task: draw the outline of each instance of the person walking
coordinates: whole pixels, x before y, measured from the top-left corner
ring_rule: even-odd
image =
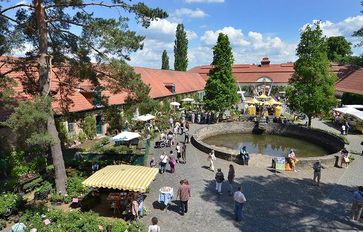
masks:
[[[228,177],[227,177],[229,185],[229,189],[228,191],[230,196],[232,196],[233,192],[234,192],[233,189],[233,183],[235,176],[235,172],[234,167],[231,163],[229,166],[229,168]]]
[[[182,158],[184,165],[186,162],[186,147],[187,149],[185,141],[182,146]]]
[[[341,127],[341,134],[344,135],[346,134],[346,127],[344,123]]]
[[[160,232],[160,226],[156,224],[158,224],[158,220],[157,217],[152,217],[151,221],[152,223],[152,225],[149,225],[148,230],[148,232]]]
[[[217,172],[215,176],[216,186],[216,190],[221,196],[222,194],[222,184],[224,180],[224,175],[221,170],[220,168],[216,170],[218,171]]]
[[[136,196],[134,196],[132,201],[131,204],[131,212],[132,216],[131,221],[135,221],[138,226],[139,224],[139,215],[138,211],[139,207],[139,204],[136,198]]]
[[[165,152],[164,151],[160,157],[160,174],[161,174],[165,173],[166,169],[166,166],[168,162],[168,158],[169,159]]]
[[[244,204],[246,201],[246,199],[243,193],[242,192],[242,188],[243,187],[239,186],[237,191],[234,194],[234,201],[235,205],[234,209],[235,219],[237,221],[241,221],[243,217],[243,208]]]
[[[353,195],[352,213],[352,219],[355,220],[359,221],[360,220],[363,207],[363,186],[359,186],[358,188],[359,189],[355,191]]]
[[[176,145],[177,158],[177,162],[180,163],[181,153],[181,147],[178,142]]]
[[[209,169],[214,172],[215,171],[214,166],[214,162],[216,159],[214,150],[211,150],[211,151],[208,156],[208,158],[207,158],[210,164],[209,165]]]
[[[169,158],[170,173],[175,173],[176,165],[176,160],[174,155],[172,155],[172,152]]]
[[[322,167],[324,170],[324,167],[322,166],[320,161],[319,160],[317,161],[313,164],[313,168],[314,172],[313,177],[314,185],[316,184],[318,186],[320,185],[321,171]]]
[[[346,134],[345,132],[346,136],[348,134],[350,129],[350,126],[347,120],[345,123],[345,128]]]
[[[187,179],[184,179],[178,190],[177,194],[177,198],[181,199],[180,200],[181,211],[181,215],[183,215],[188,212],[188,202],[191,196],[191,188],[189,183]]]
[[[184,144],[185,143],[189,143],[189,135],[188,128],[185,132]]]

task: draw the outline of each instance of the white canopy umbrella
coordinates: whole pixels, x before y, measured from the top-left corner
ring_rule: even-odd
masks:
[[[342,107],[344,108],[335,108],[334,111],[337,111],[344,114],[348,114],[357,118],[361,120],[363,120],[363,111],[358,110],[354,108],[346,107]]]
[[[170,105],[173,106],[180,106],[180,103],[176,102],[171,102]]]
[[[133,118],[134,119],[132,120],[145,122],[151,120],[155,118],[156,117],[150,114],[145,114],[147,115],[141,115],[137,117]]]
[[[132,132],[124,131],[120,133],[113,137],[112,136],[112,140],[116,142],[119,141],[129,141],[140,137],[140,134],[135,132]]]
[[[192,102],[196,101],[192,98],[185,98],[180,101],[184,102]]]

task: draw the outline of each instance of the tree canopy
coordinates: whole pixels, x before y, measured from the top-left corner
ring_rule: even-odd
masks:
[[[101,90],[107,87],[113,92],[125,91],[129,93],[129,99],[139,100],[147,97],[149,88],[140,81],[140,77],[134,73],[132,68],[125,62],[130,59],[130,53],[142,48],[144,38],[128,28],[128,18],[120,16],[119,18],[107,18],[95,17],[93,12],[99,8],[105,8],[114,9],[119,14],[134,15],[138,23],[145,27],[150,25],[151,20],[168,16],[164,11],[158,8],[153,9],[140,2],[134,4],[129,1],[118,0],[96,1],[79,0],[75,1],[34,0],[29,3],[19,3],[6,7],[0,6],[0,55],[11,52],[16,48],[26,45],[30,50],[23,59],[10,59],[10,63],[15,68],[5,73],[0,73],[0,92],[9,85],[8,77],[11,71],[23,71],[24,75],[25,92],[34,95],[49,96],[54,100],[54,92],[50,87],[53,82],[58,83],[59,88],[55,91],[60,95],[61,101],[67,105],[72,103],[68,96],[77,89],[80,82],[87,79],[96,87]],[[56,190],[66,194],[65,182],[66,178],[63,157],[53,114],[51,114],[46,124],[48,132],[52,138],[51,152],[55,168]],[[91,63],[94,59],[97,63]],[[4,60],[0,62],[8,62]]]
[[[290,108],[294,111],[305,113],[308,117],[308,125],[311,126],[311,117],[326,113],[333,107],[336,105],[335,90],[334,86],[337,78],[335,74],[330,69],[330,63],[327,56],[327,52],[326,41],[322,34],[319,23],[312,26],[309,25],[301,32],[300,41],[297,48],[297,53],[298,59],[294,64],[294,69],[295,71],[292,77],[289,81],[290,86],[287,90],[288,103]]]
[[[346,40],[344,36],[333,36],[335,37],[330,37],[326,39],[327,45],[327,55],[329,60],[333,62],[339,62],[341,61],[352,54],[351,45],[351,43]]]
[[[216,45],[213,48],[213,57],[212,68],[209,72],[208,77],[209,75],[205,88],[205,93],[204,100],[206,109],[215,111],[219,111],[227,109],[233,106],[238,100],[236,81],[232,75],[232,67],[234,59],[233,58],[232,49],[227,35],[220,33],[218,37]]]
[[[169,70],[170,69],[169,64],[169,57],[166,50],[164,50],[162,54],[162,64],[161,69],[165,70]]]
[[[188,66],[188,56],[187,58],[188,52],[188,42],[187,35],[184,29],[184,25],[182,24],[178,24],[177,27],[176,32],[176,36],[174,48],[174,55],[175,59],[174,64],[174,70],[179,71],[186,71]]]

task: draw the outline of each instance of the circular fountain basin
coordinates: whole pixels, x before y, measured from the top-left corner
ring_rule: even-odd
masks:
[[[251,158],[251,163],[261,163],[262,162],[271,164],[271,158],[274,156],[286,156],[290,149],[294,149],[299,161],[298,166],[303,167],[311,167],[316,160],[320,160],[325,165],[334,165],[336,161],[336,157],[338,153],[345,145],[343,139],[338,136],[332,134],[321,130],[314,129],[292,125],[286,125],[275,123],[264,124],[259,127],[263,132],[255,135],[256,127],[254,123],[248,122],[232,122],[230,123],[221,123],[209,125],[198,130],[192,138],[193,145],[202,151],[209,153],[214,148],[217,157],[240,163],[239,149],[242,145],[246,146]]]

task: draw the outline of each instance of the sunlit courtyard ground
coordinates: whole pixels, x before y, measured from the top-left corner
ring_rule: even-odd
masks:
[[[247,200],[244,210],[244,220],[240,223],[233,221],[233,198],[227,194],[228,187],[226,182],[223,186],[223,196],[217,195],[214,189],[214,173],[208,170],[207,154],[203,153],[195,148],[189,143],[187,147],[187,164],[177,164],[176,173],[159,174],[153,183],[145,203],[149,213],[142,219],[147,226],[153,216],[158,217],[162,231],[265,231],[356,231],[363,230],[363,225],[351,220],[351,213],[352,195],[357,185],[363,185],[362,169],[363,165],[363,157],[358,154],[362,149],[360,143],[363,139],[362,135],[347,135],[350,142],[349,149],[356,152],[354,162],[346,169],[331,167],[322,170],[321,187],[314,186],[312,181],[313,169],[301,170],[297,173],[291,172],[274,173],[266,167],[241,166],[234,163],[236,172],[235,187],[242,184]],[[188,179],[192,186],[192,197],[189,203],[189,212],[183,216],[178,213],[179,209],[176,197],[176,191],[179,185],[179,181],[184,178]],[[174,200],[167,210],[160,210],[158,202],[158,189],[163,186],[170,186],[174,188]],[[227,175],[230,162],[218,159],[215,166],[220,169]],[[314,119],[313,126],[332,131],[336,130]],[[158,149],[152,151],[156,159],[162,150]],[[202,126],[193,124],[190,132],[192,132]],[[170,148],[165,149],[168,153]],[[180,140],[185,137],[179,137]]]

